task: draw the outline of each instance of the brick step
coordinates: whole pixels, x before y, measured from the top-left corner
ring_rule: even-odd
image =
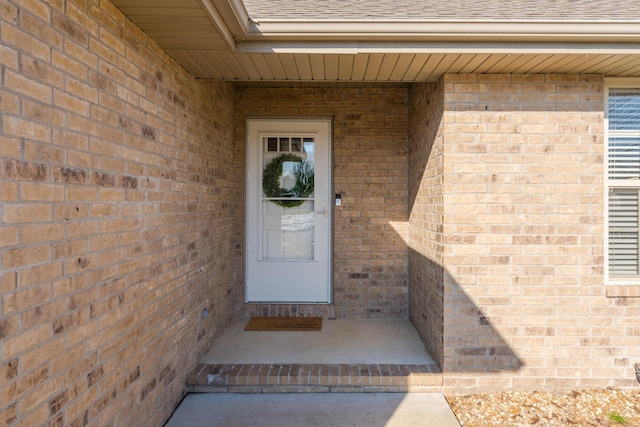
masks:
[[[190,373],[187,380],[189,392],[256,393],[283,393],[370,392],[422,392],[427,393],[442,392],[443,377],[437,365],[358,364],[197,364]]]

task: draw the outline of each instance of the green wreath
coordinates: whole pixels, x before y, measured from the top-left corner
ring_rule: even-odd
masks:
[[[301,198],[305,198],[314,192],[314,170],[313,165],[295,154],[282,154],[271,161],[265,168],[263,172],[263,176],[262,185],[265,195],[270,198],[286,198],[290,197]],[[280,179],[282,175],[282,167],[284,162],[295,162],[298,164],[294,167],[293,174],[296,179],[295,185],[290,189],[280,187]],[[305,202],[305,200],[270,200],[275,204],[286,208],[299,206]]]

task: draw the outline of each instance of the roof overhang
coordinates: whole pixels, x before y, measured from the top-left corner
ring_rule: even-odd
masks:
[[[223,1],[209,0],[198,0],[206,11],[213,24],[219,33],[231,50],[235,50],[236,45],[235,40],[240,38],[249,31],[250,18],[241,0],[227,0]]]
[[[640,42],[639,21],[579,21],[569,22],[547,21],[423,21],[405,20],[383,21],[341,20],[314,21],[308,20],[264,20],[258,22],[252,21],[244,35],[239,36],[236,40],[269,41],[293,40],[300,41],[334,41],[338,40],[379,41],[446,42],[476,42],[480,41],[521,42],[545,42],[562,43],[585,42],[606,42],[627,43]]]
[[[202,79],[242,81],[328,81],[363,82],[372,81],[395,82],[432,81],[445,73],[594,73],[617,77],[640,76],[640,21],[478,20],[416,20],[408,19],[386,20],[339,19],[327,20],[275,19],[252,19],[241,0],[164,0],[160,3],[141,0],[112,0],[125,14],[192,74]]]
[[[267,43],[256,41],[250,41],[236,42],[236,52],[249,53],[345,54],[422,53],[475,54],[481,53],[528,54],[634,54],[640,54],[640,43],[596,43],[580,42],[564,43],[524,42],[520,43],[508,42],[493,42],[463,41],[449,42],[427,41],[423,42],[413,41],[336,41],[328,40],[323,42],[315,41],[274,41]]]

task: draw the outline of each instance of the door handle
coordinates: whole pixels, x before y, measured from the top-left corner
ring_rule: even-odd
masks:
[[[316,211],[317,214],[321,214],[325,217],[327,217],[329,212],[328,211],[327,207],[325,206],[322,211]]]

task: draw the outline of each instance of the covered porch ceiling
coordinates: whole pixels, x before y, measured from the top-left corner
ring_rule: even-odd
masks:
[[[445,73],[584,73],[603,74],[609,77],[640,77],[640,22],[631,10],[626,20],[620,14],[593,19],[562,18],[551,13],[525,19],[502,15],[497,19],[460,12],[460,19],[448,16],[444,19],[424,13],[412,18],[401,16],[390,6],[369,17],[359,18],[353,9],[360,5],[350,0],[317,0],[319,5],[306,16],[300,9],[314,4],[306,0],[289,2],[273,1],[273,10],[269,9],[270,0],[260,1],[260,7],[253,6],[252,14],[241,0],[112,0],[118,8],[196,78],[240,82],[370,82],[406,83],[437,80]],[[329,5],[352,6],[348,13],[341,14]],[[289,10],[282,4],[297,5],[295,10]]]

